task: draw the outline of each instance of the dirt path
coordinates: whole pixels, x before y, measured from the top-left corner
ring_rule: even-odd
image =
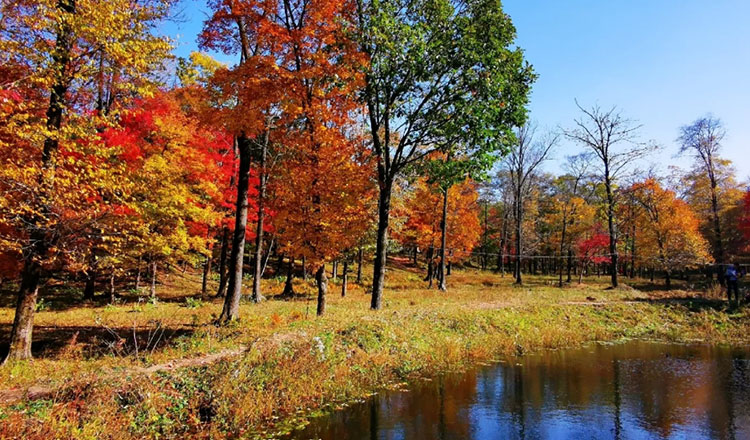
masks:
[[[247,346],[242,345],[236,348],[222,350],[218,352],[197,357],[171,360],[165,363],[155,365],[148,367],[135,367],[127,369],[123,371],[118,371],[118,374],[126,373],[130,373],[150,375],[158,372],[171,371],[183,368],[194,367],[209,365],[224,359],[239,356],[248,350]],[[60,390],[60,387],[40,385],[33,385],[25,388],[16,388],[0,390],[0,405],[5,406],[12,405],[24,401],[41,399],[53,397],[56,392]]]

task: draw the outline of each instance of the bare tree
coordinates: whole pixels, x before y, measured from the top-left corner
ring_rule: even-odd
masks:
[[[605,110],[596,105],[588,109],[583,108],[576,100],[576,105],[583,114],[581,118],[575,120],[575,127],[569,130],[565,130],[566,137],[591,150],[599,160],[599,177],[605,186],[606,196],[606,209],[609,237],[609,251],[611,259],[611,265],[610,270],[612,287],[618,287],[618,234],[615,215],[617,203],[615,189],[619,179],[630,164],[654,149],[650,146],[636,141],[638,132],[641,126],[633,121],[622,116],[621,112],[615,107]]]
[[[704,170],[709,179],[710,185],[711,207],[715,237],[714,248],[714,259],[720,265],[724,263],[725,253],[719,213],[717,166],[717,161],[722,139],[727,135],[722,123],[719,119],[709,115],[695,120],[692,124],[681,127],[679,136],[677,140],[680,144],[679,154],[690,153],[700,167]],[[719,265],[718,274],[719,281],[723,284],[723,272]]]
[[[532,124],[526,124],[516,129],[517,145],[505,159],[504,164],[506,170],[510,175],[511,186],[512,190],[516,233],[515,240],[515,272],[516,284],[522,284],[521,265],[522,247],[523,241],[522,230],[524,211],[524,204],[530,194],[529,188],[535,171],[541,163],[548,159],[553,148],[557,143],[559,135],[551,133],[546,134],[536,140],[536,126]]]

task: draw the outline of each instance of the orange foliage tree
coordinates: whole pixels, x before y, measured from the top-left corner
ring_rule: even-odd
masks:
[[[204,47],[222,50],[229,53],[240,52],[240,64],[231,69],[218,69],[214,78],[222,97],[219,101],[233,103],[218,109],[230,131],[236,134],[240,156],[240,187],[250,155],[250,146],[255,146],[260,176],[253,295],[258,301],[260,290],[260,250],[264,205],[269,204],[281,216],[274,224],[285,252],[310,258],[310,263],[319,266],[345,248],[342,231],[356,227],[356,221],[352,223],[353,208],[361,212],[358,202],[369,179],[360,167],[364,160],[352,143],[350,115],[356,110],[354,93],[361,83],[360,68],[366,60],[348,37],[346,23],[352,23],[353,2],[314,0],[300,3],[287,0],[212,1],[213,14],[207,22],[201,37]],[[222,319],[236,319],[239,293],[231,285]],[[284,162],[279,173],[269,174],[268,158],[269,148]],[[285,181],[271,182],[276,200],[266,200],[267,178],[285,176]],[[241,253],[242,244],[234,240],[232,261],[241,269],[241,258],[237,259],[235,248]],[[242,204],[238,202],[237,230],[241,225]],[[299,227],[309,235],[301,240]]]
[[[430,185],[425,178],[420,178],[414,184],[413,190],[407,195],[402,206],[397,207],[396,216],[402,219],[402,225],[395,233],[396,238],[403,243],[415,244],[419,247],[427,250],[428,262],[427,281],[432,285],[434,273],[435,253],[441,246],[442,235],[441,230],[442,209],[444,196],[437,185]],[[459,262],[469,257],[472,251],[478,243],[481,235],[477,186],[473,181],[468,179],[450,187],[447,195],[446,258],[447,262]]]
[[[712,261],[708,243],[699,231],[700,221],[686,202],[677,198],[674,192],[663,188],[655,178],[649,178],[644,181],[634,184],[631,189],[636,200],[643,208],[640,212],[643,217],[641,220],[645,226],[641,228],[638,245],[646,266],[664,271],[666,286],[670,288],[672,272],[677,268],[694,267]]]
[[[39,287],[52,271],[73,262],[79,250],[88,247],[85,241],[90,219],[114,212],[110,204],[88,203],[88,199],[104,194],[103,201],[117,195],[105,152],[97,150],[99,143],[95,142],[100,128],[114,120],[117,114],[103,112],[105,88],[109,90],[106,102],[153,92],[152,74],[169,55],[170,46],[167,41],[154,35],[153,28],[168,12],[170,0],[147,1],[117,0],[104,2],[96,0],[21,0],[2,3],[0,11],[0,52],[2,59],[2,108],[0,112],[3,165],[0,169],[0,211],[4,229],[11,232],[0,241],[2,252],[15,254],[24,262],[8,358],[21,359],[30,357],[34,313]],[[128,78],[122,82],[115,81],[116,77]],[[116,82],[118,87],[105,87]]]

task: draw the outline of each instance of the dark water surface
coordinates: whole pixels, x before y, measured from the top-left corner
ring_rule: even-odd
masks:
[[[615,345],[595,345],[580,349],[550,352],[521,358],[518,364],[498,364],[414,385],[407,391],[384,392],[365,402],[314,420],[306,428],[293,434],[290,438],[335,440],[358,439],[610,439],[750,439],[750,350],[719,347],[629,342]]]

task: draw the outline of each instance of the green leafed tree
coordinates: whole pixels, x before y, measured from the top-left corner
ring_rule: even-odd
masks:
[[[497,153],[506,151],[514,138],[511,127],[520,125],[525,121],[528,96],[534,76],[531,66],[524,60],[523,51],[514,44],[515,29],[498,0],[357,0],[356,26],[361,50],[369,57],[362,97],[368,111],[368,122],[371,139],[369,146],[375,158],[379,192],[378,221],[371,304],[372,309],[380,309],[385,276],[386,252],[392,189],[397,177],[435,152],[451,153],[454,158],[481,157],[484,164],[491,164],[497,157]]]

